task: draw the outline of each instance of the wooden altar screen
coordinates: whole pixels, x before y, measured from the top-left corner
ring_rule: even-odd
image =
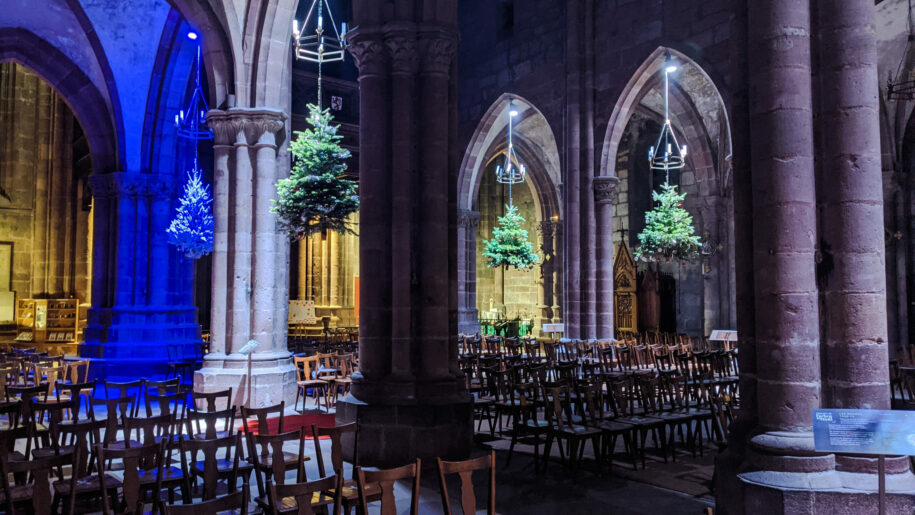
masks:
[[[634,333],[638,332],[637,304],[637,294],[636,267],[632,257],[624,241],[621,241],[617,250],[614,265],[614,313],[615,327],[617,338],[624,338],[627,333]]]

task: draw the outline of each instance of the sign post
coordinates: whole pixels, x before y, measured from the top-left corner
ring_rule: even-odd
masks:
[[[885,471],[885,456],[890,455],[898,456],[915,455],[915,411],[881,410],[835,409],[814,409],[813,414],[814,445],[816,451],[833,453],[877,456],[878,472],[878,510],[881,515],[885,514],[886,498]]]
[[[254,350],[259,346],[259,342],[256,340],[251,340],[239,350],[240,354],[247,356],[247,375],[246,384],[247,388],[245,406],[248,410],[251,408],[250,400],[251,396],[252,368],[252,355]]]

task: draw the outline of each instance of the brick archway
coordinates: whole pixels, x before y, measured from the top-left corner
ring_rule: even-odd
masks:
[[[96,87],[85,73],[65,55],[51,44],[27,29],[19,28],[1,28],[0,33],[0,61],[14,61],[34,71],[56,90],[70,107],[79,121],[85,133],[90,149],[94,173],[105,173],[119,170],[122,161],[114,119],[110,107],[103,94]]]

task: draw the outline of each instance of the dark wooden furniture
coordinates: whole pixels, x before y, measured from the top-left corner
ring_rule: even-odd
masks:
[[[488,491],[487,515],[495,515],[495,500],[496,478],[495,473],[496,453],[493,449],[490,454],[476,458],[456,462],[444,461],[437,457],[437,464],[444,515],[452,515],[448,492],[446,476],[456,474],[460,477],[461,493],[461,506],[464,514],[476,514],[476,498],[472,478],[472,472],[480,470],[485,470],[489,472]]]
[[[367,486],[376,482],[381,490],[381,500],[380,515],[394,515],[398,514],[394,494],[394,482],[403,479],[413,479],[412,486],[412,494],[410,515],[419,515],[419,495],[421,464],[421,460],[417,459],[414,463],[395,468],[373,471],[366,470],[361,467],[356,467],[354,474],[357,480],[361,506],[365,512],[377,513],[368,509],[368,496]]]

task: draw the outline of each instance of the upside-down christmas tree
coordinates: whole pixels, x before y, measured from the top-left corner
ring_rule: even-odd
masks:
[[[279,225],[290,237],[295,239],[330,230],[341,233],[353,232],[347,221],[347,217],[359,209],[356,182],[344,177],[347,166],[344,160],[350,157],[350,152],[339,144],[343,137],[337,133],[339,126],[335,124],[329,110],[309,104],[310,116],[307,122],[313,127],[298,133],[297,138],[290,143],[290,150],[294,159],[289,178],[279,180],[277,184],[277,198],[273,203],[272,211],[276,214]]]
[[[647,261],[669,261],[674,260],[687,261],[697,257],[701,246],[700,237],[695,234],[691,215],[681,206],[687,194],[678,192],[676,187],[666,182],[661,186],[661,191],[651,193],[656,206],[645,214],[645,228],[638,236],[639,243],[634,253],[636,259]]]
[[[188,179],[185,185],[175,217],[167,230],[169,243],[179,248],[188,258],[197,259],[212,252],[213,242],[214,219],[211,209],[213,199],[210,193],[209,186],[203,182],[202,173],[199,169],[195,159],[194,168],[188,172]]]
[[[498,218],[498,224],[493,230],[493,239],[484,241],[485,247],[483,254],[488,260],[488,267],[512,267],[523,270],[528,269],[539,262],[539,256],[534,252],[532,244],[528,239],[528,232],[521,226],[526,220],[519,214],[516,206],[508,204],[504,215]]]

